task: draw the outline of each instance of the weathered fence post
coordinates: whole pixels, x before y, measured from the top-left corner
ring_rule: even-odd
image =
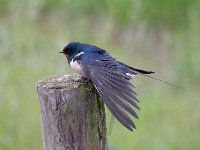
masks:
[[[37,83],[37,91],[39,99],[43,128],[44,140],[44,144],[45,150],[107,150],[106,129],[105,111],[103,103],[100,99],[93,84],[89,81],[77,74],[73,75],[54,76],[42,80]]]

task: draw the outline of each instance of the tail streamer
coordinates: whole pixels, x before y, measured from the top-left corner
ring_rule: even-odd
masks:
[[[177,85],[171,83],[163,80],[156,77],[150,76],[146,74],[141,73],[137,71],[135,71],[136,73],[141,75],[152,79],[163,83],[167,84],[176,88],[182,90],[186,91],[186,89]]]

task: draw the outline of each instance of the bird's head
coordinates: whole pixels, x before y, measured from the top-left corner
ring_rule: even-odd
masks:
[[[79,53],[78,45],[81,43],[78,42],[71,42],[65,46],[61,52],[58,53],[62,53],[68,58],[66,59],[71,59],[69,58],[77,54],[78,53]]]

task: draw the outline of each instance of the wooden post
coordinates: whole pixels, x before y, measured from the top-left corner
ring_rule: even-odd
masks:
[[[104,105],[92,83],[88,79],[84,78],[77,74],[73,75],[66,75],[60,76],[60,75],[47,78],[42,80],[37,83],[37,90],[40,106],[42,122],[43,125],[44,143],[45,150],[107,150],[106,129],[106,125],[105,112]]]

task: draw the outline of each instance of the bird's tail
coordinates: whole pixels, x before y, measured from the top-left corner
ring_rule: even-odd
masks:
[[[120,62],[119,61],[120,64],[125,66],[130,72],[130,74],[137,75],[138,74],[152,79],[158,81],[169,85],[182,90],[187,90],[179,86],[163,80],[158,78],[147,75],[149,74],[156,73],[152,71],[147,71],[139,69],[134,68],[128,65],[124,64]]]
[[[128,67],[132,72],[133,70],[133,73],[139,74],[137,73],[144,74],[151,74],[156,72],[151,71],[147,71],[139,69],[134,68],[126,65],[126,67]]]
[[[134,68],[121,62],[118,62],[119,64],[126,67],[126,69],[128,69],[131,75],[132,74],[134,75],[139,74],[151,74],[156,72],[151,71],[147,71],[139,69]]]

